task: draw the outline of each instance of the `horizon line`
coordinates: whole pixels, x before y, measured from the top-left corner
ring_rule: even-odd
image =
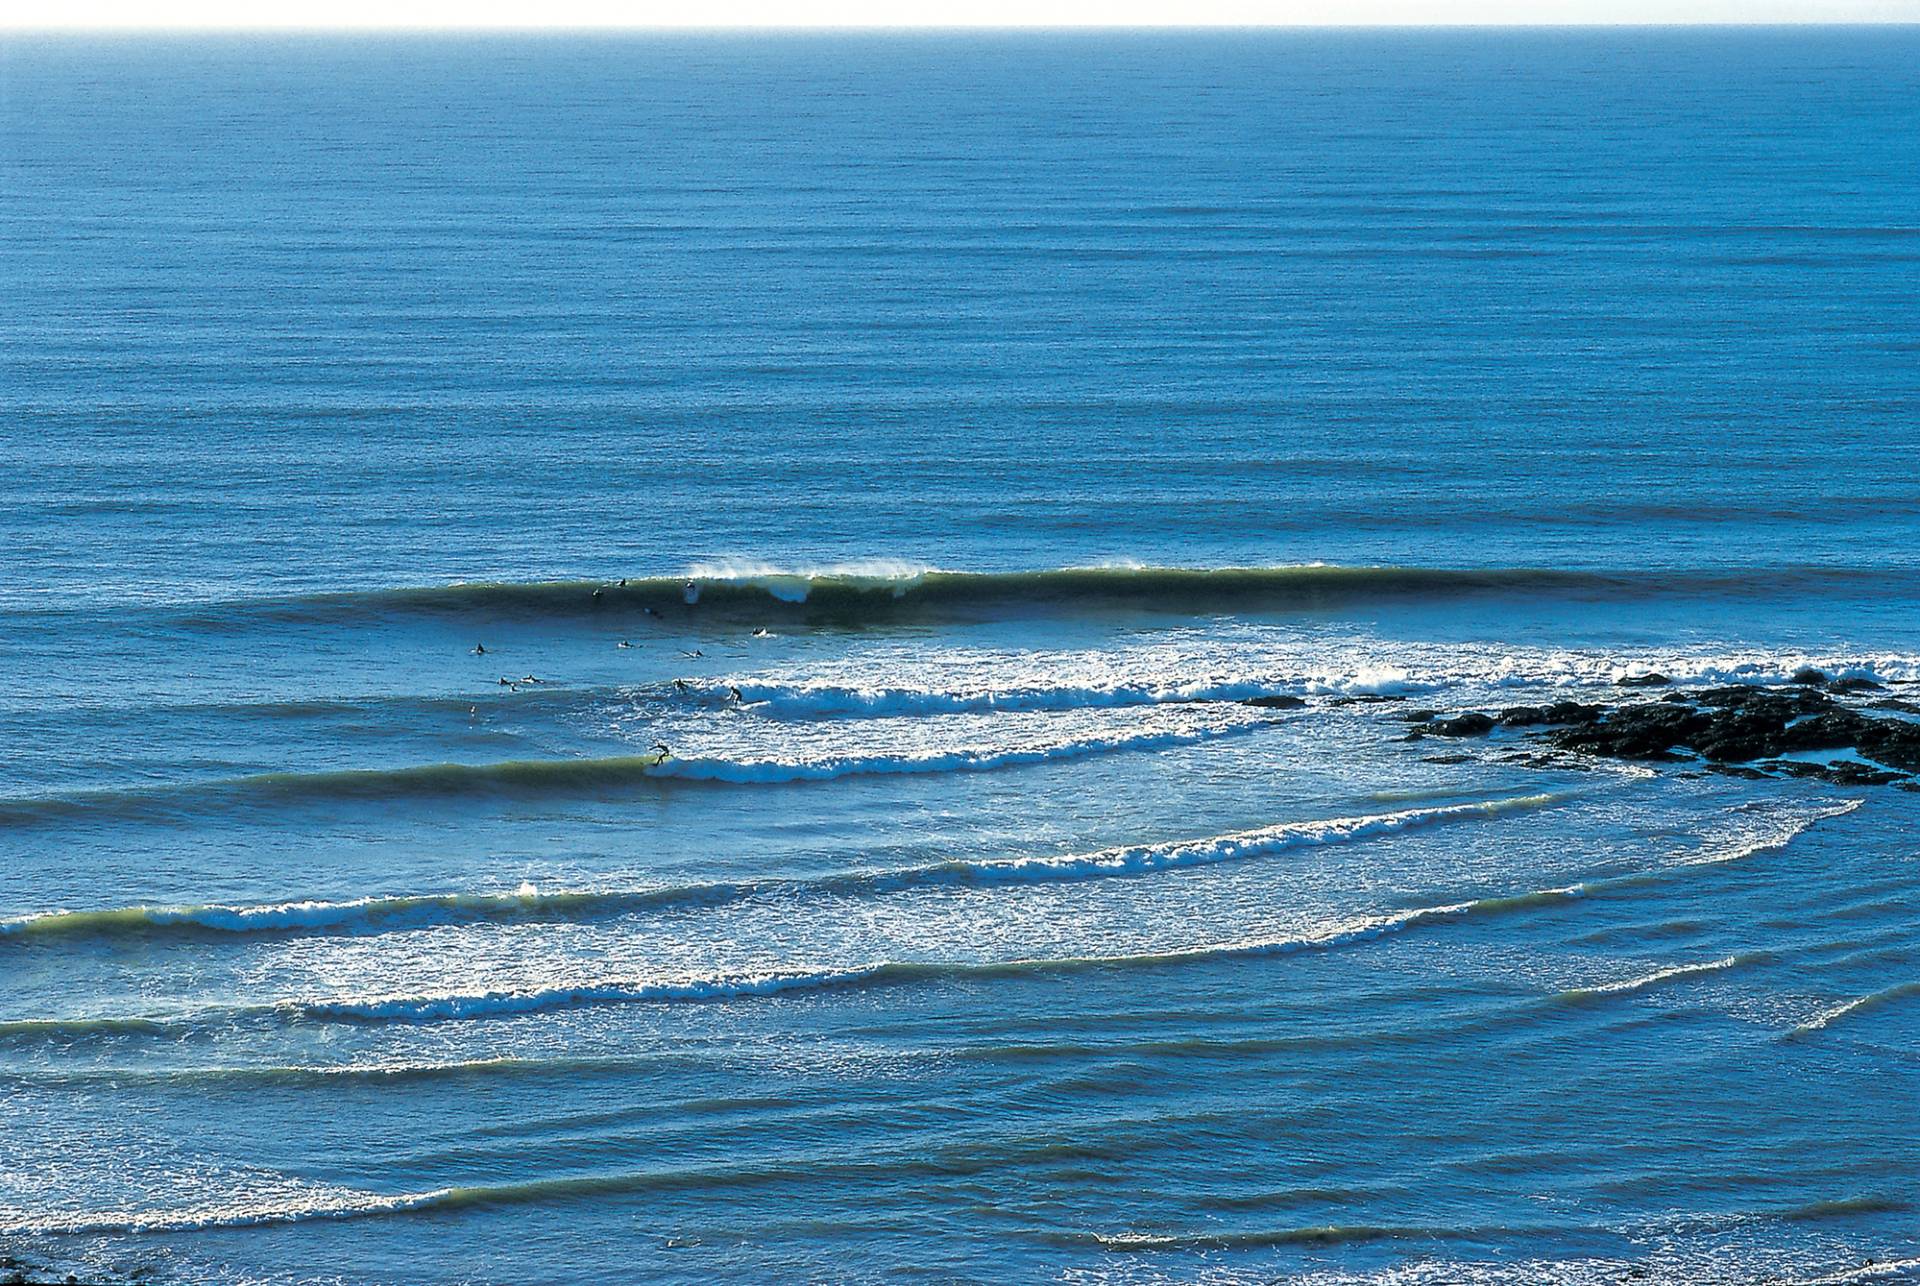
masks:
[[[1108,23],[1104,22],[783,23],[725,22],[569,23],[534,24],[501,22],[312,24],[308,23],[0,23],[0,34],[149,35],[235,34],[312,35],[471,34],[528,35],[682,33],[697,34],[763,33],[768,34],[927,34],[1133,32],[1137,33],[1304,31],[1511,31],[1766,30],[1920,28],[1920,17],[1859,19],[1811,17],[1739,21],[1708,19],[1530,22],[1465,19],[1425,21],[1275,21],[1271,22],[1189,21]]]

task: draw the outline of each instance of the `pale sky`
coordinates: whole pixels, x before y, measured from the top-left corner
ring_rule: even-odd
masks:
[[[1779,22],[1920,22],[1920,0],[1106,0],[654,0],[0,0],[0,28],[486,28],[885,27],[1181,26],[1774,23]]]

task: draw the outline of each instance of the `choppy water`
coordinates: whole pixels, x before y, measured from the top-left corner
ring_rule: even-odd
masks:
[[[1807,664],[1892,685],[1920,683],[1920,38],[1883,32],[6,41],[0,67],[0,1254],[105,1281],[426,1283],[621,1280],[1539,1282],[1892,1282],[1920,1267],[1920,793],[1596,764],[1583,773],[1529,766],[1512,743],[1404,743],[1393,697],[1451,709],[1604,693],[1624,674],[1776,684]]]

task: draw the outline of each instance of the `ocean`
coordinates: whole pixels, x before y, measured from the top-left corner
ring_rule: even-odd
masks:
[[[1813,667],[1855,708],[1912,720],[1920,663],[1920,31],[1812,30],[0,37],[0,1270],[102,1283],[1056,1282],[1085,1283],[1860,1283],[1920,1280],[1920,792],[1841,778],[1808,754],[1747,775],[1699,761],[1543,753],[1539,728],[1420,738],[1424,714],[1654,699],[1631,682],[1805,693]]]

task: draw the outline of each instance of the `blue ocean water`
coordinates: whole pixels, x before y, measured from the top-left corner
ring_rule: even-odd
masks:
[[[1403,740],[1409,704],[1453,710],[1619,693],[1621,676],[1780,685],[1809,664],[1898,694],[1920,674],[1920,44],[1911,29],[1586,32],[0,38],[0,1251],[27,1273],[180,1283],[681,1281],[1879,1282],[1920,1277],[1920,793],[1629,764],[1541,765],[1517,733],[1444,748]]]

